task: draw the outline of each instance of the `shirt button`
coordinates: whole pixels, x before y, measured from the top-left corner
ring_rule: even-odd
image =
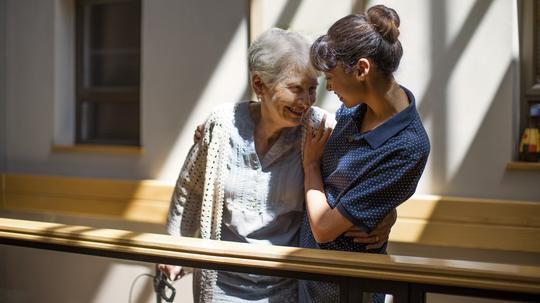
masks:
[[[354,137],[350,136],[347,138],[348,143],[352,143],[354,139],[352,138]]]

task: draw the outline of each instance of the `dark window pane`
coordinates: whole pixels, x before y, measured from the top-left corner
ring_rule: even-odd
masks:
[[[90,45],[88,46],[92,49],[119,49],[128,48],[135,49],[139,48],[140,38],[138,27],[140,18],[140,14],[137,2],[130,2],[103,4],[95,4],[87,6],[86,17],[90,19],[88,23],[90,26],[88,30]]]
[[[139,85],[140,37],[140,6],[137,1],[129,2],[88,4],[84,7],[83,22],[84,29],[83,34],[84,69],[84,87],[109,86],[132,86]]]
[[[91,143],[108,143],[138,145],[139,138],[139,128],[140,124],[139,117],[139,103],[117,102],[118,103],[103,102],[95,102],[83,101],[81,109],[81,138],[84,142]]]
[[[106,51],[92,51],[90,62],[90,87],[115,86],[123,86],[130,87],[139,85],[139,54],[125,50],[110,50]]]

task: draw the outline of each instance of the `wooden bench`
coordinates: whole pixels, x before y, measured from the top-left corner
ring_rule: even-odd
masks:
[[[450,197],[429,195],[416,195],[398,208],[398,220],[391,233],[390,241],[398,243],[410,243],[448,247],[466,248],[535,253],[540,253],[540,201],[516,201]],[[86,217],[105,218],[159,224],[164,224],[173,188],[172,184],[151,180],[135,181],[6,174],[1,176],[2,191],[0,203],[0,209],[34,213],[52,213]]]

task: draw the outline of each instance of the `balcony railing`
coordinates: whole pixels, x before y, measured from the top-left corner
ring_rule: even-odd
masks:
[[[195,267],[315,280],[330,281],[340,284],[341,302],[361,302],[362,292],[379,292],[392,294],[394,303],[409,302],[425,302],[426,293],[454,294],[521,301],[540,302],[540,267],[479,262],[385,255],[360,254],[356,253],[273,246],[260,246],[249,244],[188,238],[175,238],[165,235],[68,225],[42,222],[0,218],[0,244],[21,246],[155,263],[164,263]]]

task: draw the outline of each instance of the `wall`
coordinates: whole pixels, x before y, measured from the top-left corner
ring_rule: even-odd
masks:
[[[73,0],[0,0],[0,171],[20,173],[130,179],[174,179],[191,144],[193,127],[202,121],[215,104],[237,101],[247,95],[246,49],[247,39],[246,4],[244,0],[222,1],[143,1],[142,40],[142,140],[144,147],[144,155],[72,154],[50,152],[53,144],[69,144],[73,117],[69,117],[69,107],[73,105],[72,57],[69,50],[75,46],[70,34],[74,19]],[[111,259],[3,246],[0,249],[0,275],[11,279],[0,279],[0,302],[127,302],[131,284],[140,273],[153,273],[153,265],[139,262],[121,262]],[[12,217],[150,232],[163,232],[163,226],[55,215],[14,213],[3,211],[0,216]],[[143,276],[134,285],[132,302],[155,302],[149,279]],[[191,285],[189,276],[176,286],[182,302],[190,302]]]
[[[536,186],[540,177],[540,171],[507,171],[506,166],[513,158],[517,133],[518,117],[515,109],[518,103],[519,75],[518,57],[517,14],[515,1],[494,0],[472,1],[468,0],[452,1],[432,1],[426,0],[404,1],[390,0],[368,1],[339,1],[330,7],[322,0],[300,1],[280,1],[260,0],[264,11],[261,29],[268,28],[275,24],[288,26],[295,30],[307,32],[314,36],[325,31],[330,24],[327,19],[334,20],[352,11],[362,11],[371,5],[382,4],[395,8],[401,19],[400,38],[405,52],[396,75],[398,81],[412,90],[416,94],[418,108],[428,131],[432,145],[432,150],[429,162],[417,192],[453,196],[475,197],[540,201],[540,187]],[[331,110],[340,105],[338,99],[319,89],[319,104]],[[286,14],[278,14],[284,6],[290,11]]]
[[[0,172],[111,178],[174,180],[191,142],[192,130],[216,104],[238,101],[248,95],[246,65],[247,27],[246,0],[208,1],[143,0],[142,43],[142,139],[144,155],[85,154],[53,153],[50,148],[54,143],[70,143],[70,119],[68,107],[73,93],[70,76],[72,60],[69,56],[73,41],[67,38],[72,21],[73,0],[0,0],[0,25],[0,158]],[[401,37],[405,52],[397,79],[416,93],[419,108],[432,141],[432,154],[418,191],[422,193],[504,199],[540,201],[539,171],[506,171],[505,166],[512,158],[516,119],[513,108],[516,102],[517,70],[515,45],[517,20],[513,1],[501,0],[389,1],[363,1],[339,0],[329,7],[326,0],[267,1],[261,1],[264,21],[260,28],[284,24],[314,36],[323,32],[331,22],[355,9],[382,2],[397,9],[401,17]],[[13,280],[0,279],[0,296],[10,296],[8,302],[33,302],[49,294],[54,302],[99,302],[124,301],[126,291],[137,274],[151,271],[149,264],[121,263],[107,259],[2,247],[0,251],[0,276],[17,277]],[[538,260],[536,256],[518,257],[511,255],[392,245],[391,253],[402,254],[468,258],[501,262],[519,259],[526,263]],[[129,225],[121,222],[42,215],[32,216],[15,213],[1,215],[86,225],[150,231],[161,230],[158,226]],[[332,111],[340,104],[331,94],[326,94],[321,84],[318,104]],[[147,289],[138,284],[143,295],[136,302],[153,301]],[[49,273],[55,272],[58,284],[50,283]],[[78,269],[82,277],[71,277],[73,267]],[[49,268],[50,260],[57,260],[58,266]],[[23,265],[19,269],[12,266],[18,260]]]
[[[396,1],[389,1],[398,11],[402,11],[403,37],[405,52],[401,69],[396,76],[402,83],[413,88],[418,98],[419,109],[428,127],[433,149],[429,164],[420,191],[448,195],[474,197],[491,197],[540,201],[540,190],[536,185],[540,172],[522,172],[506,171],[505,166],[512,158],[514,135],[513,130],[518,118],[513,113],[515,99],[514,88],[520,86],[513,76],[517,66],[517,51],[511,47],[517,38],[513,28],[518,25],[513,1],[416,1],[412,6]],[[426,18],[418,17],[418,11],[424,11]]]
[[[6,165],[6,93],[5,95],[6,89],[5,83],[6,79],[6,49],[5,45],[6,31],[6,0],[0,0],[0,172],[5,171]]]
[[[140,156],[97,154],[68,154],[51,152],[52,145],[73,142],[73,115],[69,109],[73,107],[73,58],[71,50],[74,46],[72,26],[74,21],[73,0],[47,0],[36,3],[32,1],[7,1],[7,43],[6,47],[7,99],[7,172],[137,179],[174,179],[191,144],[192,133],[195,125],[201,123],[215,105],[225,102],[235,102],[247,95],[246,49],[247,39],[246,3],[242,0],[222,2],[178,1],[143,1],[142,40],[141,134],[144,154]]]
[[[51,152],[51,145],[73,142],[73,107],[72,54],[73,41],[68,39],[73,21],[73,0],[49,0],[36,3],[28,1],[7,1],[6,66],[6,114],[7,136],[5,145],[7,161],[5,170],[9,172],[112,178],[174,180],[190,145],[193,127],[202,121],[214,105],[246,98],[248,94],[246,68],[247,22],[245,0],[212,5],[190,1],[143,1],[142,56],[142,141],[145,152],[141,155],[77,154]],[[313,38],[322,33],[335,20],[355,8],[360,9],[379,2],[395,7],[401,17],[401,38],[405,51],[401,66],[396,75],[397,79],[416,93],[418,106],[432,140],[432,154],[418,191],[422,193],[502,199],[540,200],[540,188],[534,185],[540,176],[540,171],[508,171],[505,166],[513,157],[517,117],[513,109],[517,94],[517,51],[511,47],[518,40],[514,31],[517,22],[513,2],[501,0],[469,1],[436,1],[418,0],[405,4],[398,1],[339,1],[318,18],[313,18],[325,4],[320,0],[290,1],[260,1],[262,9],[260,30],[276,25],[287,26],[306,33]],[[320,85],[319,104],[333,111],[340,103]]]

